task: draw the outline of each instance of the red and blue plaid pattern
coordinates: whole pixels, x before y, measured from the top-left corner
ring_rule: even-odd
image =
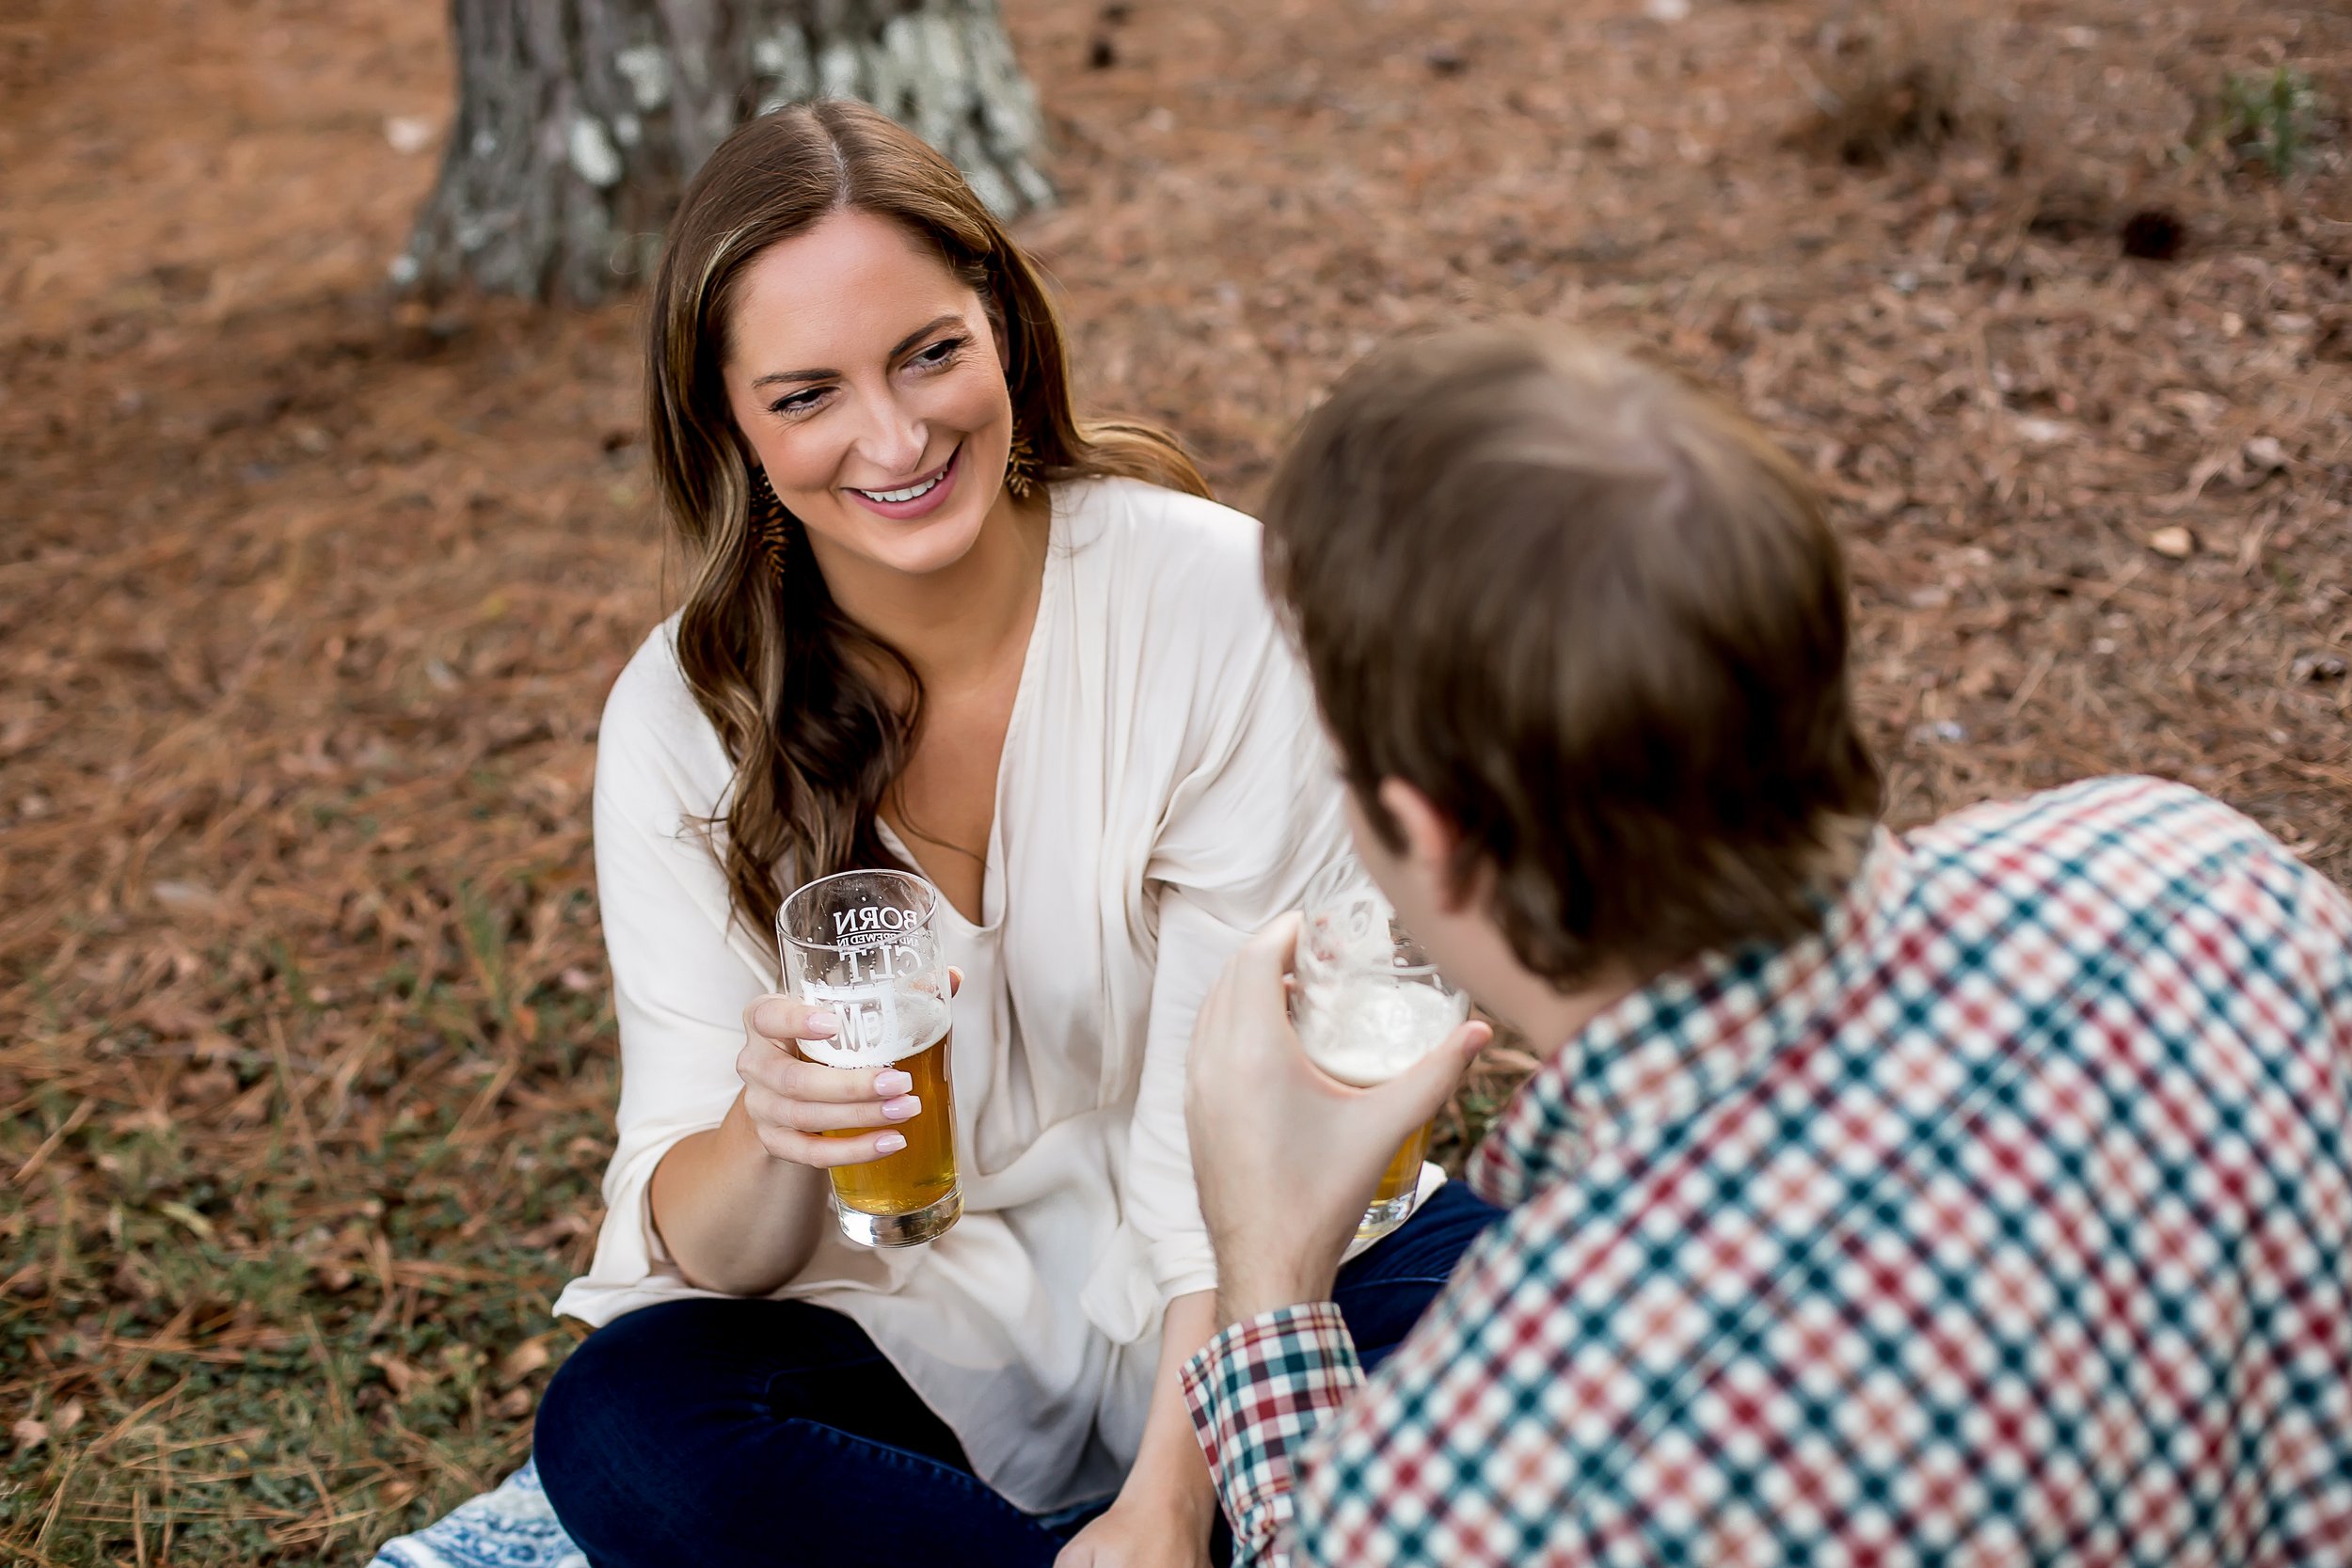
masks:
[[[1185,1371],[1196,1421],[1247,1562],[1491,1564],[2256,1565],[2352,1563],[2352,903],[2243,817],[2180,785],[2122,778],[1966,813],[1903,839],[1883,834],[1818,939],[1702,960],[1627,998],[1577,1036],[1522,1090],[1473,1162],[1473,1182],[1512,1212],[1471,1252],[1419,1329],[1368,1384],[1328,1304],[1289,1308],[1226,1330]]]

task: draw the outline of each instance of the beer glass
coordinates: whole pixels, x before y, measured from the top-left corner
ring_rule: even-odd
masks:
[[[1469,997],[1438,974],[1433,962],[1397,923],[1393,911],[1359,863],[1349,861],[1326,869],[1309,888],[1295,967],[1292,1016],[1303,1046],[1320,1070],[1359,1088],[1376,1086],[1404,1073],[1438,1046],[1468,1017]],[[1402,1225],[1416,1206],[1420,1173],[1429,1147],[1433,1124],[1425,1124],[1407,1138],[1387,1166],[1357,1233],[1364,1241],[1383,1236]]]
[[[894,1067],[908,1073],[922,1109],[898,1128],[907,1145],[896,1153],[831,1170],[834,1204],[840,1229],[850,1240],[876,1246],[902,1246],[931,1240],[951,1227],[962,1212],[956,1164],[950,1066],[952,1038],[949,975],[940,951],[935,917],[941,895],[921,878],[893,871],[850,871],[812,881],[788,895],[778,913],[778,940],[787,989],[803,1003],[833,1011],[840,1031],[831,1039],[796,1041],[805,1059],[841,1069]],[[871,1136],[876,1128],[826,1132],[837,1138]]]

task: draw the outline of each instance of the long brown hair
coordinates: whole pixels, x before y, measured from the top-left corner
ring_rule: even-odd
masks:
[[[688,560],[688,586],[675,638],[686,681],[736,766],[723,817],[707,824],[738,918],[764,941],[780,904],[782,867],[803,879],[894,863],[877,832],[877,808],[905,763],[920,720],[922,687],[903,657],[838,610],[794,519],[787,516],[781,573],[754,537],[752,460],[733,420],[723,381],[735,291],[750,261],[836,211],[854,210],[894,221],[925,243],[983,300],[1003,344],[1014,426],[1045,482],[1123,475],[1205,496],[1203,479],[1169,436],[1147,425],[1079,420],[1072,403],[1064,329],[1038,273],[949,162],[913,134],[863,103],[828,100],[788,105],[743,124],[713,154],[690,187],[670,231],[650,307],[646,413],[653,467],[669,523]],[[869,673],[876,666],[898,673],[900,701],[880,688]]]

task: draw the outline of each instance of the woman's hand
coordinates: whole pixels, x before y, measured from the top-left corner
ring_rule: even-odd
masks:
[[[904,1148],[907,1139],[894,1129],[925,1111],[907,1072],[893,1068],[842,1069],[809,1061],[798,1054],[797,1040],[828,1040],[839,1031],[835,1014],[787,996],[773,994],[758,998],[743,1010],[746,1040],[735,1065],[744,1086],[742,1108],[762,1148],[776,1161],[821,1169],[869,1162]],[[866,1128],[877,1131],[863,1136],[825,1136]],[[960,974],[950,972],[951,996],[960,984]]]
[[[1162,1505],[1135,1500],[1123,1494],[1105,1512],[1088,1524],[1057,1553],[1054,1568],[1209,1568],[1208,1539],[1210,1522],[1194,1508],[1173,1500]]]
[[[745,1041],[735,1065],[744,1087],[717,1126],[681,1137],[659,1162],[648,1189],[654,1227],[670,1258],[692,1285],[728,1294],[756,1297],[771,1293],[802,1271],[832,1224],[824,1170],[881,1158],[905,1147],[904,1135],[889,1129],[925,1112],[905,1071],[894,1069],[838,1069],[801,1058],[794,1042],[830,1038],[840,1027],[834,1014],[783,995],[768,995],[743,1009]],[[951,996],[961,977],[950,969]]]
[[[1219,1505],[1180,1388],[1182,1366],[1210,1338],[1214,1324],[1214,1292],[1203,1291],[1178,1296],[1168,1303],[1163,1320],[1160,1359],[1137,1455],[1120,1495],[1108,1510],[1081,1529],[1057,1557],[1056,1568],[1206,1568],[1209,1539]]]

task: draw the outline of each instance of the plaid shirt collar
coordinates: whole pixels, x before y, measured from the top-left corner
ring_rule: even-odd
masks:
[[[1880,828],[1843,895],[1828,906],[1818,932],[1783,945],[1761,943],[1708,954],[1672,969],[1610,1006],[1575,1034],[1522,1085],[1472,1156],[1465,1175],[1477,1194],[1500,1207],[1516,1207],[1588,1164],[1594,1151],[1631,1128],[1676,1119],[1740,1081],[1765,1053],[1809,1031],[1837,1023],[1840,1001],[1887,952],[1877,937],[1910,895],[1915,879],[1903,840]]]

